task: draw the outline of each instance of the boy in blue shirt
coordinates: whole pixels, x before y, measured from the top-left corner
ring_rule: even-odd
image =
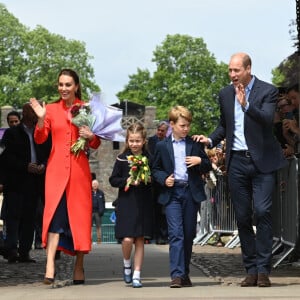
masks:
[[[192,283],[189,276],[189,266],[192,252],[193,240],[196,234],[196,230],[197,214],[200,202],[206,199],[202,175],[211,170],[211,164],[205,152],[201,143],[196,142],[188,135],[192,118],[191,112],[183,106],[174,106],[169,113],[169,120],[172,131],[171,135],[162,141],[157,143],[154,158],[152,172],[153,177],[161,186],[161,191],[158,201],[165,206],[165,211],[168,225],[170,270],[171,281],[170,288],[191,287]]]

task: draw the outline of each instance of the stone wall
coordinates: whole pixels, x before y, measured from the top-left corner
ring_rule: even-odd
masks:
[[[2,106],[1,109],[1,118],[0,127],[2,128],[6,128],[8,127],[7,122],[7,114],[13,110],[13,108],[14,107],[6,105],[8,106]]]

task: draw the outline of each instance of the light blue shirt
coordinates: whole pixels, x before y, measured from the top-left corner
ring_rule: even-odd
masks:
[[[245,89],[246,92],[246,96],[247,104],[244,110],[238,101],[236,95],[235,97],[234,118],[234,130],[233,134],[234,136],[233,141],[233,145],[232,150],[248,150],[248,147],[245,139],[244,130],[244,113],[248,110],[249,106],[248,98],[254,83],[255,77],[253,76],[251,80]]]
[[[172,134],[173,149],[174,151],[174,157],[175,165],[174,176],[175,180],[180,180],[187,181],[188,179],[187,168],[185,160],[186,156],[186,146],[185,139],[175,140]]]

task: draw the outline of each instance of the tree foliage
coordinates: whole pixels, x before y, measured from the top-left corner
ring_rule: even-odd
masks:
[[[122,91],[117,94],[120,100],[127,100],[145,105],[152,105],[157,107],[157,118],[162,119],[167,119],[167,113],[172,106],[179,105],[183,105],[193,112],[192,132],[197,133],[208,133],[215,127],[218,117],[218,104],[217,99],[219,90],[229,82],[226,63],[217,63],[215,58],[208,50],[202,38],[196,38],[186,35],[175,34],[177,35],[168,35],[161,45],[157,46],[154,52],[152,61],[156,64],[156,69],[151,76],[150,71],[138,69],[137,73],[129,76],[129,82]]]
[[[299,61],[299,54],[296,52],[289,56],[280,63],[278,67],[274,68],[272,71],[273,78],[272,79],[272,83],[277,86],[287,87],[291,87],[299,82],[299,67],[298,69]]]
[[[299,65],[300,61],[298,52],[295,52],[289,56],[282,61],[277,67],[272,70],[272,83],[279,87],[291,87],[299,82]],[[292,45],[296,48],[299,47],[299,43],[298,36],[296,33],[297,30],[295,28],[297,24],[295,20],[292,20],[289,26],[290,27],[289,34],[290,32],[291,40],[295,43]]]
[[[11,105],[17,108],[22,106],[30,97],[34,97],[48,101],[54,100],[58,97],[56,84],[59,71],[63,68],[71,68],[77,71],[81,80],[83,98],[87,100],[92,91],[99,91],[100,89],[94,81],[94,71],[88,60],[92,59],[86,51],[84,43],[76,40],[68,40],[62,36],[50,33],[49,31],[41,26],[37,26],[35,29],[31,30],[20,23],[12,14],[8,12],[4,5],[0,3],[0,40],[2,41],[0,45],[0,105]]]

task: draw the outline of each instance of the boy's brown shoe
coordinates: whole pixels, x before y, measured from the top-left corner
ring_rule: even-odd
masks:
[[[246,278],[241,282],[241,287],[248,287],[257,286],[258,277],[257,274],[247,274]]]
[[[192,283],[189,276],[187,276],[183,279],[182,280],[182,287],[192,287]]]
[[[258,275],[257,286],[260,287],[270,287],[271,285],[270,278],[269,280],[269,275],[264,273],[259,273]]]
[[[170,286],[170,288],[181,288],[182,286],[182,279],[180,277],[176,277],[172,279]]]

